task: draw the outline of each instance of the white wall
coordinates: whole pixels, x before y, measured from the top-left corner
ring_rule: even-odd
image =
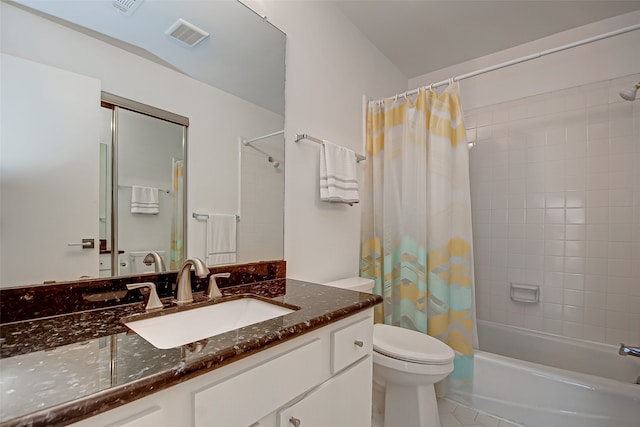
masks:
[[[2,51],[20,57],[98,79],[102,85],[102,90],[190,118],[188,154],[188,240],[187,255],[204,257],[204,223],[198,222],[189,215],[194,211],[203,212],[235,213],[237,205],[237,155],[237,136],[253,137],[282,129],[282,116],[256,106],[248,102],[132,54],[2,2],[0,6]],[[23,37],[26,31],[31,37]]]
[[[98,250],[87,250],[67,244],[80,243],[83,238],[97,238],[99,231],[98,223],[99,207],[98,195],[99,179],[99,114],[100,84],[98,80],[8,55],[2,54],[0,58],[1,71],[0,96],[0,286],[13,286],[50,280],[74,280],[84,275],[95,276],[98,272]],[[38,264],[38,268],[34,268],[34,259]],[[41,126],[32,126],[36,121]]]
[[[362,94],[375,98],[406,90],[407,79],[329,2],[292,2],[275,0],[245,2],[287,33],[286,157],[285,228],[285,253],[289,276],[312,281],[325,281],[358,274],[359,255],[360,208],[319,202],[318,177],[319,147],[312,142],[293,143],[294,133],[303,132],[341,144],[362,153]],[[237,135],[251,137],[279,130],[277,123],[282,118],[263,110],[258,112],[261,119],[244,120],[248,111],[255,112],[255,106],[167,69],[2,3],[3,51],[100,79],[104,90],[189,117],[192,124],[189,130],[189,176],[199,178],[190,180],[188,197],[189,211],[213,211],[233,213],[236,205],[236,171],[228,169],[238,163],[227,161],[237,150]],[[204,224],[189,218],[188,255],[199,256],[205,246],[202,237]],[[33,32],[30,38],[21,37],[26,28]],[[223,190],[212,191],[224,182]],[[224,133],[217,126],[225,123]]]
[[[406,77],[379,52],[330,2],[303,1],[253,0],[244,2],[287,34],[286,129],[285,230],[285,255],[288,277],[320,282],[359,274],[360,207],[320,202],[318,183],[319,145],[309,141],[293,142],[296,133],[305,133],[337,143],[362,153],[362,95],[378,98],[406,90]]]
[[[240,203],[242,220],[238,223],[237,236],[237,262],[242,263],[250,261],[280,259],[284,251],[283,235],[284,231],[284,224],[282,220],[284,213],[284,181],[286,166],[284,156],[284,139],[281,134],[270,138],[251,143],[249,146],[241,145],[241,199]],[[273,162],[268,161],[269,156],[273,157]],[[274,167],[275,162],[279,163],[278,167]]]
[[[477,142],[471,150],[470,161],[476,278],[477,313],[478,318],[551,333],[613,344],[640,341],[640,143],[640,103],[622,100],[619,91],[640,81],[640,73],[620,78],[466,111],[465,118],[469,139]],[[541,302],[526,304],[510,301],[509,283],[518,283],[540,286]]]

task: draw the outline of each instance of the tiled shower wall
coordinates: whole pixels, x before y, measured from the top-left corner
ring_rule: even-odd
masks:
[[[640,100],[629,102],[620,98],[619,91],[633,87],[640,79],[640,73],[613,80],[549,93],[464,112],[469,142],[473,143],[470,159],[477,307],[477,318],[550,333],[613,344],[640,344]],[[540,302],[522,303],[510,300],[510,282],[540,286]]]

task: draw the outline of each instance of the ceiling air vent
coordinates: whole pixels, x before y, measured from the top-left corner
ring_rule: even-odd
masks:
[[[201,41],[209,36],[209,33],[182,19],[178,19],[165,33],[171,37],[191,47],[193,47]]]
[[[113,0],[112,3],[113,7],[117,9],[120,12],[124,14],[129,16],[133,14],[139,7],[144,0]]]

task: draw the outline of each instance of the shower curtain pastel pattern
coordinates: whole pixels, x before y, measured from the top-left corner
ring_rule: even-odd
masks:
[[[475,342],[472,238],[468,148],[456,82],[439,94],[433,90],[420,90],[415,101],[411,99],[369,103],[366,119],[366,163],[362,199],[361,276],[375,279],[375,292],[383,296],[385,303],[376,311],[376,321],[416,330],[439,338],[455,350],[453,379],[471,379],[473,372],[473,347]]]

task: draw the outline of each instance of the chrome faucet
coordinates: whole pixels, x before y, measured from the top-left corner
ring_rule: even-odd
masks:
[[[626,346],[625,344],[621,343],[620,345],[619,354],[624,356],[629,355],[640,357],[640,347],[636,347]]]
[[[163,259],[156,251],[152,251],[147,254],[143,260],[144,264],[147,265],[154,264],[154,272],[165,272],[166,270],[165,264]]]
[[[203,278],[208,276],[210,272],[205,263],[201,259],[193,257],[195,258],[186,259],[179,270],[176,284],[177,290],[175,303],[180,305],[192,302],[193,298],[191,284],[191,267],[193,266],[195,269],[196,276]]]

